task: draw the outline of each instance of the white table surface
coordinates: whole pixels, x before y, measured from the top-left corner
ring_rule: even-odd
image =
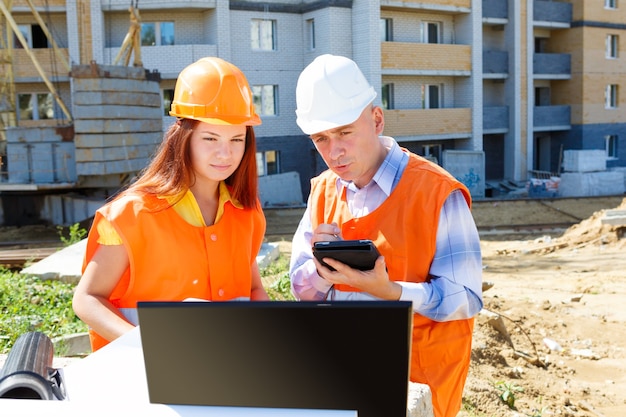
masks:
[[[60,370],[62,375],[68,397],[66,401],[56,401],[0,399],[0,416],[23,416],[60,415],[65,417],[80,416],[125,416],[129,415],[159,417],[193,417],[197,416],[218,417],[356,417],[358,412],[350,410],[315,410],[236,407],[191,406],[151,404],[149,400],[139,328],[138,327],[101,349],[78,361],[74,362]]]

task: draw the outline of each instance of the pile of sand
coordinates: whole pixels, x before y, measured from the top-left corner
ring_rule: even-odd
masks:
[[[565,231],[562,236],[557,238],[556,242],[559,249],[570,248],[577,248],[590,245],[623,245],[626,240],[622,239],[625,235],[626,224],[619,226],[603,224],[602,219],[605,217],[607,210],[601,210],[596,212],[588,218],[572,226]],[[622,202],[615,210],[626,210],[626,197]]]

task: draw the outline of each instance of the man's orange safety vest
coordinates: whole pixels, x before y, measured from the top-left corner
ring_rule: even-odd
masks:
[[[446,199],[454,189],[460,189],[471,206],[471,198],[467,188],[439,166],[410,153],[409,162],[396,187],[388,198],[375,210],[364,217],[354,218],[349,211],[344,188],[341,197],[337,192],[337,176],[330,169],[311,181],[311,213],[313,230],[318,224],[335,222],[340,226],[343,239],[371,239],[385,258],[390,279],[394,281],[425,282],[429,280],[429,269],[436,250],[436,237],[440,211]],[[469,369],[473,326],[473,319],[438,322],[414,313],[413,325],[410,380],[429,385],[433,398],[433,404],[436,417],[455,417],[460,409],[464,384]],[[346,285],[335,285],[335,289],[341,291],[360,291]]]

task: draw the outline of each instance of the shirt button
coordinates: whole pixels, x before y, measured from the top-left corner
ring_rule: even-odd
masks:
[[[224,296],[224,291],[223,289],[219,289],[218,294],[221,298],[222,297]]]
[[[210,238],[211,238],[212,241],[217,241],[217,235],[215,234],[211,234]]]

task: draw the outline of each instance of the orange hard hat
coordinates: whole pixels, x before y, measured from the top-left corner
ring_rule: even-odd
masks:
[[[222,59],[215,57],[207,57],[199,60],[183,69],[177,79],[170,115],[175,117],[193,119],[212,124],[225,125],[260,125],[261,121],[255,110],[252,93],[247,80],[242,71],[234,65]]]

